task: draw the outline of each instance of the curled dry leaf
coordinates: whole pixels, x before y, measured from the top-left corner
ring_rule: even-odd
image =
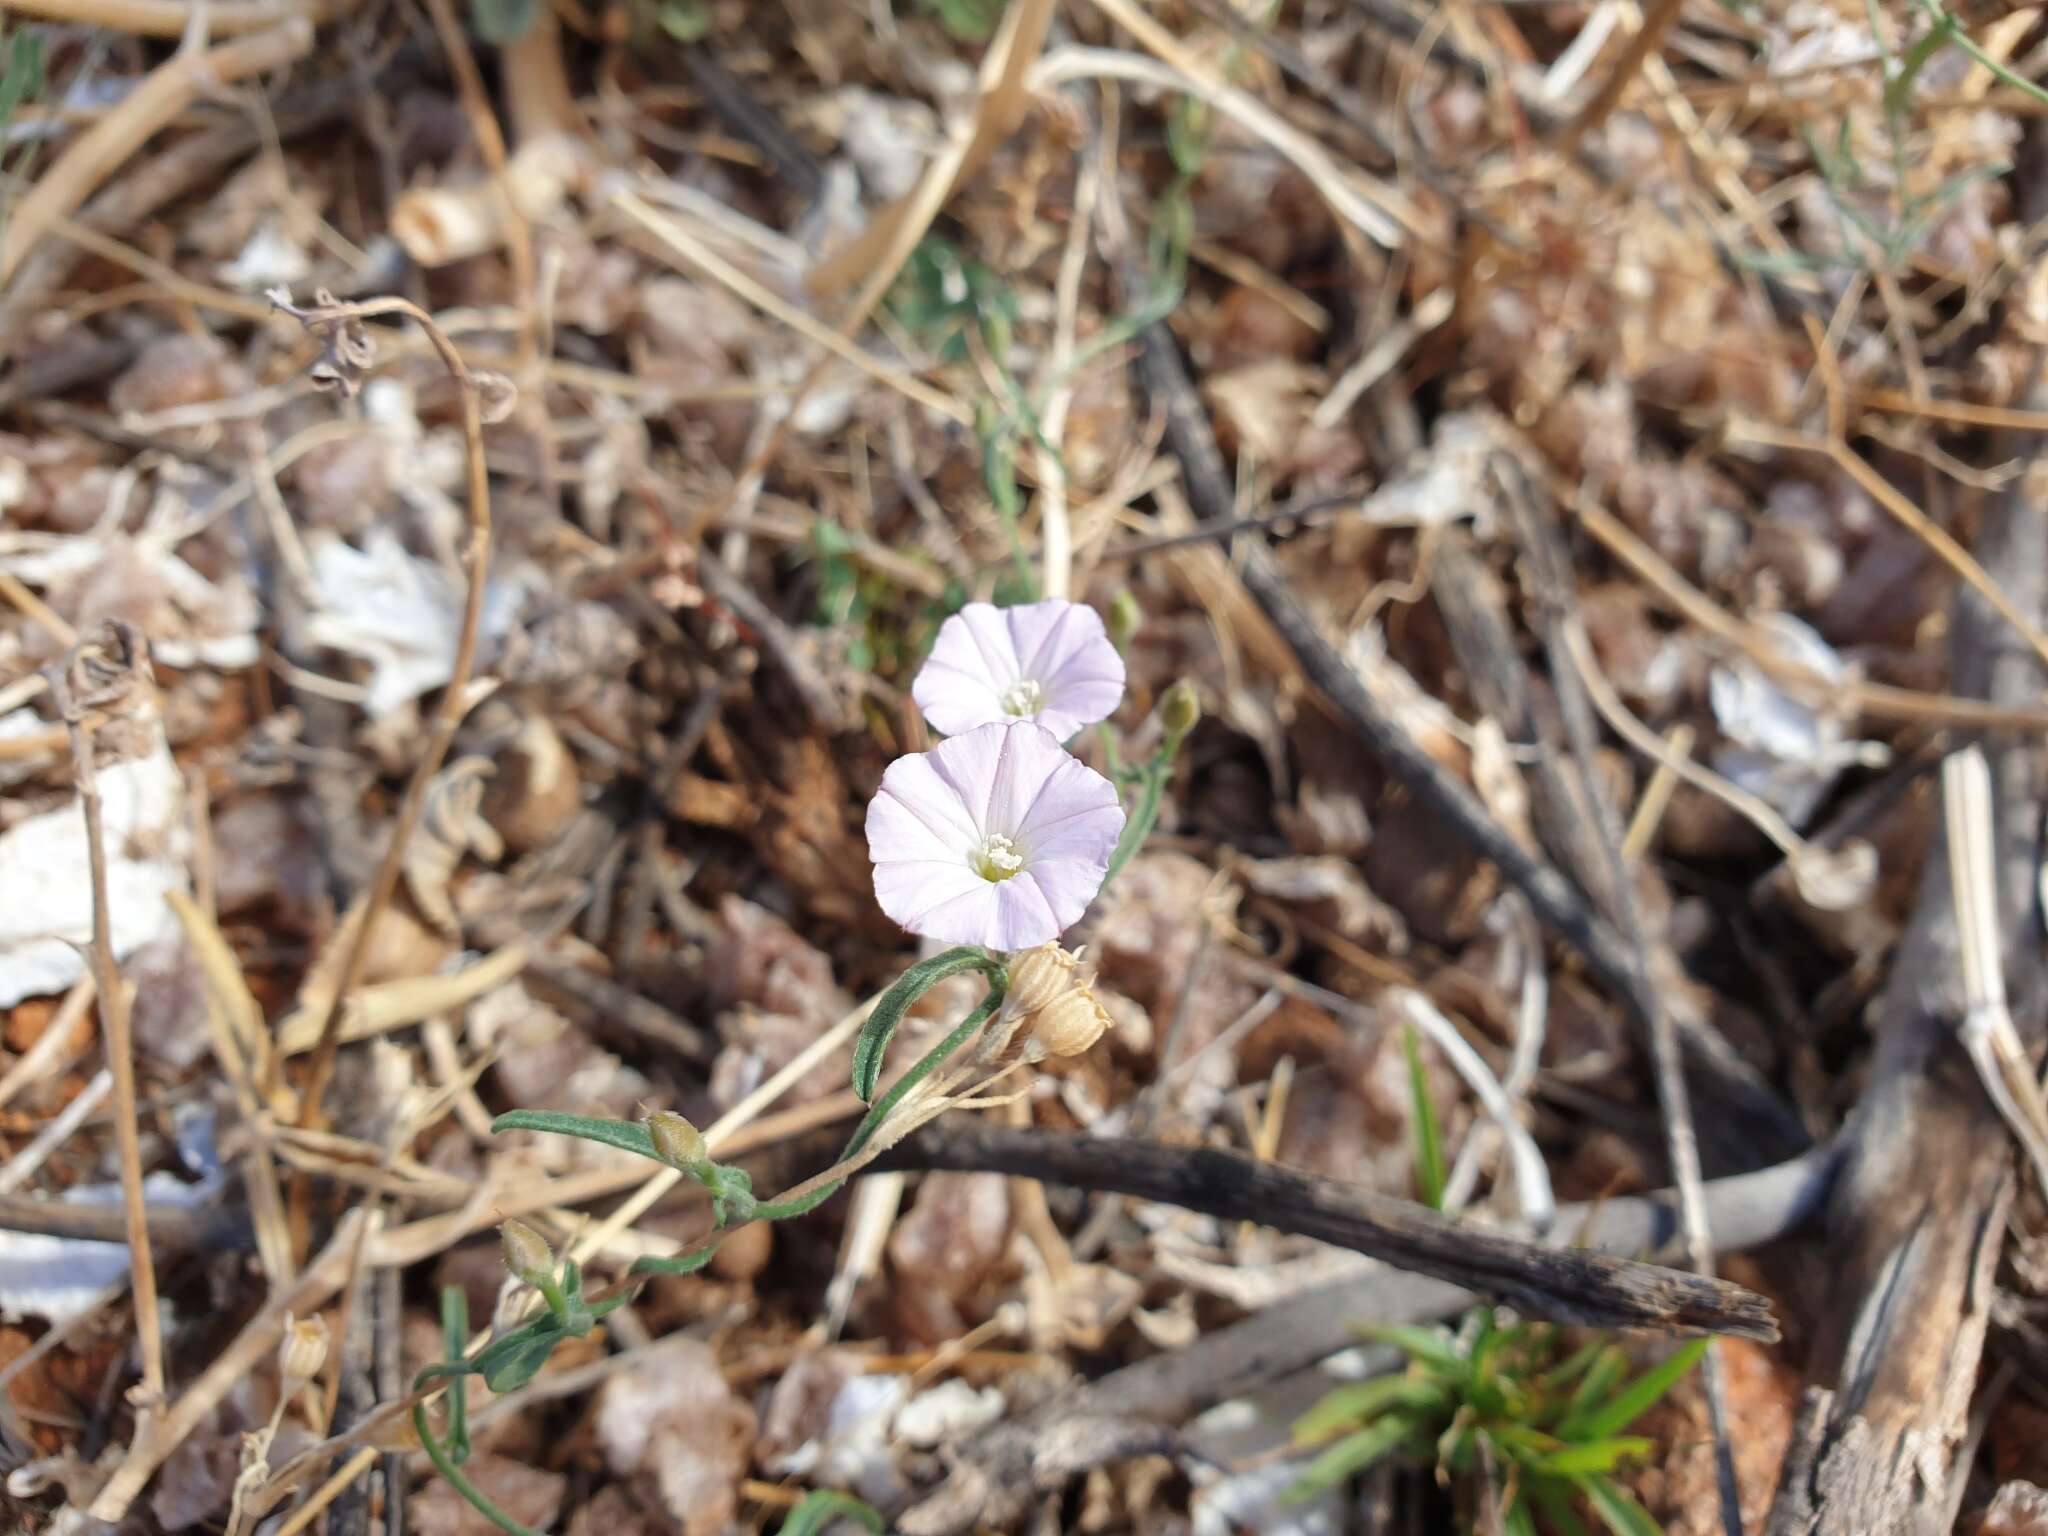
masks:
[[[500,752],[482,798],[481,812],[512,853],[525,853],[551,845],[573,819],[582,802],[582,787],[574,756],[547,717],[536,713],[524,717],[511,741]]]
[[[673,1339],[653,1348],[634,1368],[614,1374],[600,1390],[592,1427],[607,1464],[616,1475],[647,1480],[658,1492],[661,1503],[684,1536],[710,1536],[725,1529],[737,1511],[740,1481],[746,1474],[756,1432],[755,1412],[732,1394],[710,1346],[697,1339]]]
[[[1004,1260],[1012,1214],[1007,1182],[999,1175],[979,1173],[936,1173],[925,1176],[910,1209],[901,1217],[889,1241],[888,1254],[897,1283],[893,1294],[904,1326],[930,1344],[956,1336],[978,1290]]]
[[[466,1477],[509,1516],[532,1529],[547,1529],[557,1520],[567,1489],[567,1480],[562,1474],[535,1467],[516,1457],[483,1452],[473,1456],[463,1469]],[[421,1536],[496,1536],[499,1528],[444,1481],[435,1478],[412,1490],[407,1503],[407,1527]]]
[[[493,769],[488,759],[466,757],[442,769],[429,785],[420,820],[404,850],[403,871],[406,887],[423,916],[447,934],[461,932],[449,895],[449,885],[466,854],[472,853],[491,863],[504,855],[504,842],[481,810],[486,781]]]

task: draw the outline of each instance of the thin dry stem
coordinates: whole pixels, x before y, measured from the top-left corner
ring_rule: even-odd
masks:
[[[2048,663],[2048,636],[2022,612],[1961,544],[1924,514],[1842,440],[1824,440],[1758,422],[1734,422],[1728,429],[1729,439],[1819,454],[1829,459],[1911,533],[1923,541],[1939,560],[1970,586],[2027,642],[2044,663]]]
[[[98,998],[104,1052],[113,1078],[114,1120],[142,1369],[137,1438],[146,1435],[166,1392],[162,1327],[144,1197],[130,1002],[114,956],[102,805],[94,760],[93,721],[87,701],[73,696],[71,678],[81,658],[76,648],[52,679],[58,702],[69,733],[76,784],[85,824],[92,903],[93,938],[90,959]]]
[[[468,587],[455,658],[432,722],[427,743],[409,781],[389,842],[371,884],[361,920],[350,935],[338,982],[319,1029],[299,1111],[299,1125],[308,1126],[316,1121],[339,1041],[344,1004],[356,987],[376,920],[394,893],[402,871],[405,849],[422,811],[430,783],[444,760],[469,703],[468,688],[476,657],[491,546],[492,524],[479,387],[451,340],[431,315],[406,299],[393,297],[298,312],[302,320],[338,323],[398,313],[411,319],[426,333],[460,390],[467,457]]]
[[[43,238],[55,218],[75,212],[122,163],[174,120],[205,91],[294,62],[311,50],[314,26],[302,15],[295,15],[270,29],[231,41],[198,56],[182,49],[156,69],[113,110],[82,134],[42,173],[14,207],[0,236],[0,286],[4,286],[31,249]]]
[[[8,0],[6,10],[55,22],[84,25],[140,35],[173,38],[182,37],[191,25],[193,8],[188,0]],[[208,0],[205,19],[208,32],[215,37],[241,36],[300,19],[317,24],[353,8],[353,0]]]

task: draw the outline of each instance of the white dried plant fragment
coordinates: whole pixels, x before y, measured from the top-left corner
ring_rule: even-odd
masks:
[[[1803,827],[1841,772],[1851,766],[1882,766],[1890,756],[1883,745],[1850,738],[1842,714],[1814,707],[1785,689],[1746,658],[1714,668],[1709,681],[1710,700],[1717,724],[1729,743],[1715,754],[1714,767],[1732,782],[1766,801],[1795,827]],[[1769,632],[1781,653],[1831,683],[1847,683],[1851,671],[1833,647],[1801,620],[1781,612],[1756,621]]]
[[[85,948],[92,938],[92,905],[83,810],[76,799],[60,809],[25,819],[0,836],[0,1007],[66,989],[86,972]],[[97,776],[103,810],[109,911],[115,957],[122,958],[174,928],[174,920],[164,898],[167,891],[188,889],[191,839],[183,777],[162,740],[149,755],[100,768]]]

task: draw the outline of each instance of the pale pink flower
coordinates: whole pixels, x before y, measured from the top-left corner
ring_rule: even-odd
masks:
[[[1064,742],[1085,726],[1107,718],[1122,699],[1126,675],[1123,661],[1108,637],[1101,617],[1091,608],[1059,599],[1003,608],[971,602],[943,623],[930,655],[913,684],[913,698],[935,730],[953,737],[982,725],[1014,718],[1034,719]]]
[[[868,811],[866,826],[878,900],[884,912],[911,932],[951,944],[972,944],[1007,953],[1049,942],[1081,918],[1103,881],[1126,818],[1111,783],[1065,751],[1057,737],[1032,721],[991,723],[950,738],[929,752],[900,758],[889,766]]]

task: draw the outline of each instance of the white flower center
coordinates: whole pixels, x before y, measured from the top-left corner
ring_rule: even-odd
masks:
[[[1045,690],[1040,682],[1029,678],[1016,681],[1002,691],[999,701],[1006,714],[1015,717],[1026,717],[1036,715],[1043,709],[1045,702]]]
[[[990,833],[968,856],[968,864],[979,876],[992,883],[1003,881],[1017,874],[1024,866],[1025,860],[1013,839],[1003,834]]]

